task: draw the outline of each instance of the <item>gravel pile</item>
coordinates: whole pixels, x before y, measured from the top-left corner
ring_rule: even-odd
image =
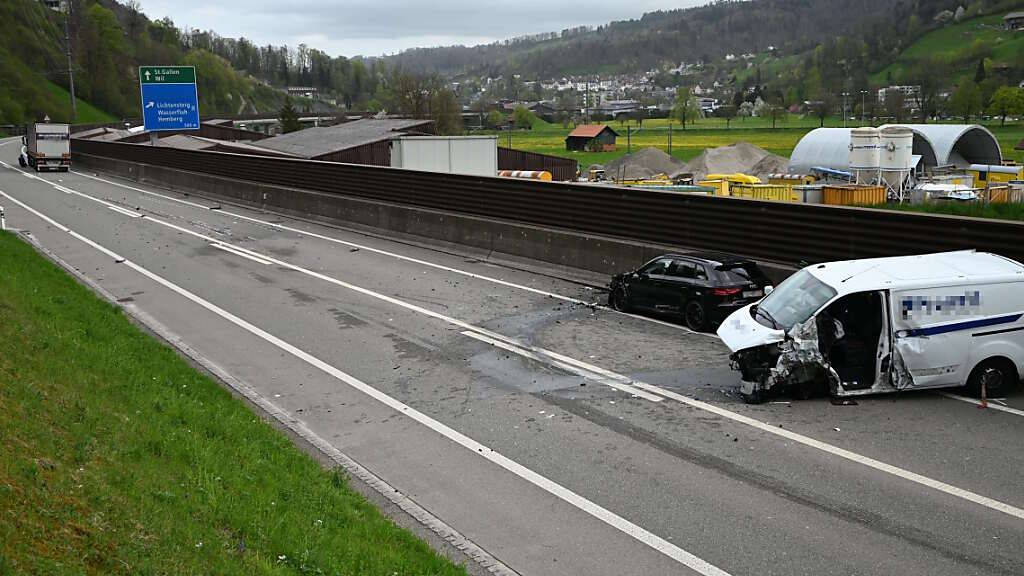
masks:
[[[746,142],[740,142],[731,145],[708,149],[688,163],[686,171],[693,172],[695,181],[702,179],[709,174],[721,174],[744,173],[764,178],[769,174],[787,171],[788,159],[771,153],[759,147]]]
[[[616,180],[629,180],[648,179],[660,174],[664,174],[672,178],[688,171],[685,163],[669,155],[658,148],[649,147],[608,162],[604,166],[607,177]]]

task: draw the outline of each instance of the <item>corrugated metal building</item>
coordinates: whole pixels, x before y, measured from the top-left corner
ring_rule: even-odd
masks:
[[[327,127],[315,127],[276,136],[255,142],[255,146],[274,150],[309,159],[346,163],[385,166],[391,166],[390,139],[402,135],[430,135],[434,132],[432,120],[392,119],[362,119]]]
[[[953,165],[964,168],[972,164],[987,164],[998,165],[1002,163],[1002,153],[997,139],[989,130],[979,125],[947,124],[899,124],[880,127],[901,126],[913,131],[913,155],[920,156],[924,167]],[[820,167],[838,170],[848,170],[850,166],[850,135],[853,128],[820,128],[811,131],[802,138],[793,151],[789,166],[789,173],[808,173],[814,168]]]

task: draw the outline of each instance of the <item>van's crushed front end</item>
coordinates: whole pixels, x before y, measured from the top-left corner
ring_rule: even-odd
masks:
[[[765,327],[754,319],[752,305],[733,313],[719,328],[718,335],[732,352],[730,357],[732,367],[740,372],[742,381],[740,392],[744,400],[750,403],[762,402],[772,395],[787,389],[800,397],[810,393],[810,388],[822,382],[823,378],[830,383],[838,383],[838,377],[821,354],[816,319],[812,317],[802,324],[795,325],[788,331]]]

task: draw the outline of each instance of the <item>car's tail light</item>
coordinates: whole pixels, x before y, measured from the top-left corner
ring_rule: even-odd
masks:
[[[733,288],[714,288],[711,293],[716,296],[734,296],[738,294],[742,291],[742,288],[735,287]]]

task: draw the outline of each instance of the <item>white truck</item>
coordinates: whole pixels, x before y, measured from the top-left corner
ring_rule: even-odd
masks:
[[[35,171],[52,170],[68,171],[71,165],[70,142],[70,128],[69,124],[43,123],[34,123],[26,125],[26,135],[22,138],[23,149],[18,163],[23,167],[32,167]]]
[[[834,262],[808,266],[787,279],[761,301],[736,311],[723,322],[717,333],[732,352],[733,365],[742,373],[741,393],[747,402],[761,402],[774,388],[788,388],[799,397],[811,392],[807,388],[827,384],[832,395],[840,397],[934,388],[966,386],[974,393],[1002,394],[1017,384],[1024,373],[1024,264],[991,253],[960,251],[943,253]]]

